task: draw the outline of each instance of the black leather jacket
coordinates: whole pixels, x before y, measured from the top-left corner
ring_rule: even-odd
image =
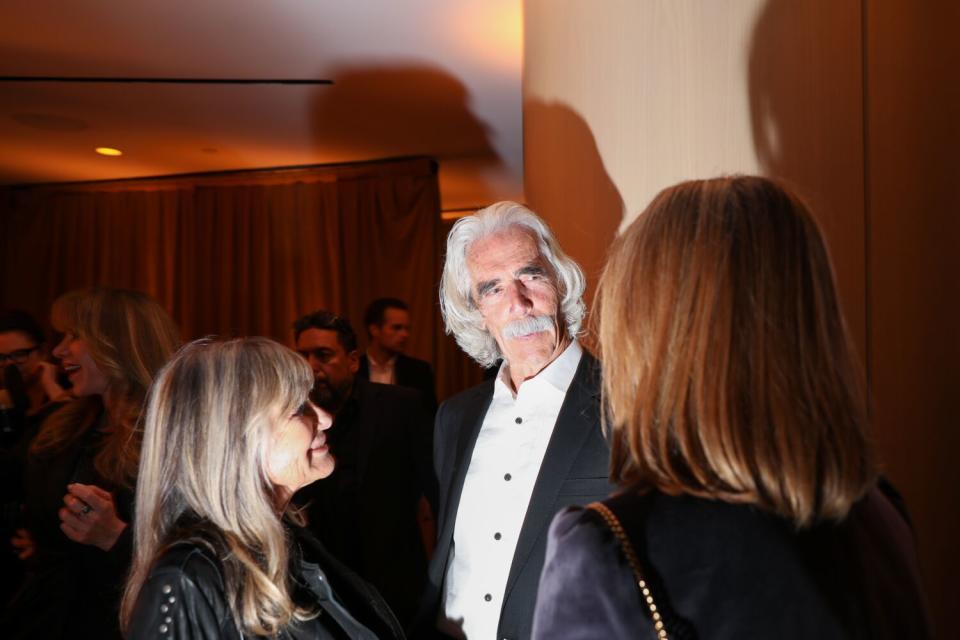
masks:
[[[185,542],[173,546],[158,559],[138,597],[127,636],[130,640],[151,639],[169,640],[220,639],[240,640],[249,637],[240,632],[226,599],[223,574],[215,555],[205,546],[197,543]],[[285,640],[349,638],[355,640],[404,639],[403,631],[379,593],[326,552],[315,539],[300,530],[292,564],[298,600],[311,599],[321,611],[317,618],[292,624],[277,637]]]

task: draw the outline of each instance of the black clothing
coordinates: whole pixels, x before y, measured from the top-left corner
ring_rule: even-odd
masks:
[[[418,499],[424,494],[433,505],[436,492],[430,457],[432,434],[430,421],[417,392],[399,386],[371,383],[358,377],[346,402],[335,418],[328,442],[337,465],[329,478],[305,487],[294,498],[298,504],[307,504],[308,527],[331,553],[379,590],[404,625],[410,624],[425,582],[427,561],[417,520]]]
[[[61,530],[58,513],[69,483],[95,484],[113,495],[117,516],[124,522],[132,522],[132,490],[115,486],[101,477],[94,468],[93,460],[101,445],[103,433],[97,426],[103,421],[103,413],[93,418],[95,423],[75,442],[56,454],[41,457],[33,455],[28,456],[25,485],[25,524],[35,542],[35,552],[27,562],[24,583],[5,609],[1,624],[5,638],[29,639],[84,638],[119,638],[118,606],[131,556],[131,528],[127,527],[114,546],[107,553],[94,546],[71,541]]]
[[[584,504],[605,498],[613,489],[608,480],[609,450],[600,426],[599,382],[599,363],[585,350],[561,408],[536,481],[517,544],[507,582],[497,637],[518,640],[530,637],[539,578],[544,559],[547,529],[554,514],[564,507]],[[437,546],[429,567],[429,581],[417,621],[417,637],[436,636],[435,624],[442,598],[444,577],[446,573],[461,494],[475,444],[493,395],[494,381],[489,380],[450,399],[441,406],[436,419],[434,457],[440,490]]]
[[[395,380],[396,385],[412,388],[419,391],[432,419],[437,409],[437,401],[434,376],[432,368],[428,362],[398,353],[394,368]],[[360,360],[360,366],[358,372],[358,376],[370,381],[368,356],[363,356]]]
[[[250,637],[240,631],[228,603],[222,566],[210,547],[198,542],[181,542],[170,547],[156,562],[137,599],[128,634],[128,640],[167,638],[177,640],[220,638],[237,640]],[[291,551],[291,574],[294,584],[292,596],[298,604],[319,610],[319,615],[313,619],[295,622],[276,636],[284,640],[333,639],[375,640],[403,639],[403,632],[389,608],[377,592],[330,555],[318,542],[303,531],[295,531],[294,547]]]
[[[24,476],[28,457],[28,448],[43,422],[50,415],[63,406],[63,402],[50,402],[41,407],[35,414],[25,414],[17,409],[2,413],[8,414],[0,422],[9,429],[3,433],[3,446],[0,450],[0,511],[2,519],[0,523],[0,543],[9,548],[9,541],[15,534],[16,530],[25,526],[23,507],[25,500]],[[1,553],[0,558],[0,606],[5,605],[21,585],[25,576],[25,563],[12,553]]]
[[[920,583],[912,531],[892,503],[876,487],[857,503],[842,523],[823,523],[798,532],[791,522],[748,506],[683,496],[626,494],[604,501],[618,516],[639,557],[645,578],[670,638],[723,639],[727,638],[834,639],[931,638],[932,632]],[[537,607],[534,637],[546,640],[569,640],[585,638],[656,638],[654,627],[631,570],[613,533],[593,510],[570,509],[557,515],[551,529]]]

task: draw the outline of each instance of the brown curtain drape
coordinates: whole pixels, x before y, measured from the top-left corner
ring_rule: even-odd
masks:
[[[363,343],[362,312],[372,298],[391,295],[408,301],[415,324],[410,353],[434,363],[442,398],[477,378],[472,368],[443,334],[436,301],[441,235],[436,165],[427,157],[371,163],[141,180],[10,188],[0,194],[0,307],[19,307],[45,318],[53,299],[67,290],[95,285],[141,289],[161,302],[178,322],[185,340],[207,335],[265,335],[290,345],[292,320],[304,313],[324,307],[349,318]]]

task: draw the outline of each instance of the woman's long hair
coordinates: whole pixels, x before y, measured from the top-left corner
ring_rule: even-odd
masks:
[[[151,298],[139,292],[104,288],[93,288],[66,293],[53,303],[52,320],[56,329],[82,339],[97,367],[108,381],[105,396],[80,398],[68,404],[45,421],[38,435],[31,444],[30,453],[41,457],[58,453],[77,441],[94,425],[102,407],[106,407],[107,419],[104,442],[94,459],[95,469],[101,477],[117,486],[131,486],[136,474],[140,444],[136,426],[147,390],[156,374],[180,345],[179,330],[164,309]]]
[[[273,636],[295,619],[306,619],[315,612],[297,608],[290,596],[287,535],[278,512],[266,468],[267,449],[276,422],[293,414],[306,401],[313,384],[313,374],[307,363],[294,352],[265,338],[247,338],[223,342],[197,341],[185,346],[161,372],[149,394],[144,423],[144,435],[137,489],[134,540],[136,552],[121,607],[121,625],[127,629],[139,594],[156,559],[173,544],[187,540],[206,545],[217,555],[224,569],[226,597],[239,630],[252,635]]]
[[[801,201],[768,179],[742,176],[682,183],[661,192],[614,244],[599,287],[599,327],[606,415],[612,446],[611,478],[625,486],[752,504],[804,526],[823,519],[841,519],[876,479],[874,457],[866,432],[865,398],[861,378],[841,314],[828,253],[815,221]]]

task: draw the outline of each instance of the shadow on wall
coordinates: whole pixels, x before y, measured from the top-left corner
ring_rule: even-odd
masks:
[[[346,157],[404,156],[415,155],[430,156],[438,161],[440,190],[445,199],[450,193],[473,204],[489,203],[496,191],[484,182],[484,172],[504,165],[489,139],[489,129],[470,109],[467,89],[457,78],[435,67],[412,64],[376,67],[341,66],[326,73],[336,84],[316,92],[311,108],[314,143],[321,155],[331,152]],[[457,346],[452,337],[445,335],[437,301],[437,291],[446,237],[438,217],[437,226],[419,230],[417,234],[435,233],[433,256],[409,256],[409,243],[398,246],[392,269],[387,258],[365,255],[350,256],[342,267],[357,272],[379,270],[369,276],[380,288],[363,293],[348,292],[341,309],[352,319],[359,336],[365,337],[359,319],[365,306],[377,296],[403,297],[416,310],[433,310],[430,318],[415,314],[410,354],[430,360],[436,369],[438,398],[444,399],[480,381],[482,371]],[[433,280],[400,284],[395,280],[407,261],[433,260]],[[343,234],[364,234],[364,221],[344,220]],[[395,198],[396,193],[379,193],[378,198]]]
[[[859,353],[866,360],[866,289],[864,219],[863,114],[860,5],[853,3],[807,2],[799,3],[788,0],[770,0],[758,14],[750,42],[748,75],[750,114],[755,153],[764,174],[786,182],[807,201],[825,232],[830,247],[846,319]]]
[[[315,145],[322,155],[333,152],[346,157],[361,158],[421,155],[433,157],[440,162],[440,182],[469,180],[478,203],[487,203],[493,191],[483,185],[482,170],[503,166],[502,160],[490,143],[488,127],[471,112],[467,89],[457,78],[435,67],[411,64],[398,66],[362,67],[348,66],[327,70],[326,75],[336,83],[316,93],[311,108]]]
[[[624,214],[624,203],[620,193],[608,174],[598,149],[592,132],[584,119],[567,105],[528,99],[524,104],[525,190],[529,206],[549,223],[564,250],[580,264],[587,278],[588,288],[586,299],[589,307],[610,245],[616,234]]]
[[[810,203],[827,236],[846,318],[861,354],[866,356],[872,398],[874,431],[883,471],[903,494],[913,516],[920,558],[935,625],[942,631],[952,627],[958,522],[955,473],[956,395],[949,341],[957,336],[947,285],[946,257],[955,253],[949,228],[935,221],[957,182],[938,178],[956,169],[952,147],[940,145],[947,127],[956,123],[955,111],[941,111],[943,86],[957,87],[942,80],[957,69],[943,54],[956,51],[954,30],[944,10],[903,2],[834,3],[769,0],[760,13],[752,35],[749,63],[749,87],[754,146],[765,173],[794,184]]]

